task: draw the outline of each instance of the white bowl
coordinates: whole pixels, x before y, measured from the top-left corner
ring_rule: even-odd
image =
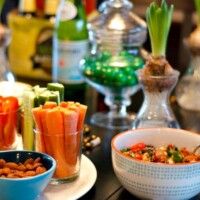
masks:
[[[140,198],[162,200],[178,200],[189,199],[197,195],[200,191],[200,162],[185,164],[167,164],[146,162],[133,159],[123,155],[120,150],[124,148],[129,147],[139,142],[143,142],[147,144],[151,144],[155,146],[165,145],[170,144],[174,144],[180,148],[185,147],[191,151],[198,145],[200,144],[200,135],[187,131],[178,129],[162,128],[154,128],[150,129],[142,129],[132,130],[119,134],[112,139],[112,161],[114,170],[116,175],[123,186],[131,193]]]

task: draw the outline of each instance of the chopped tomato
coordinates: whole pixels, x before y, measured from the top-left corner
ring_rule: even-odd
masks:
[[[132,152],[137,152],[142,150],[147,146],[143,143],[137,143],[137,144],[132,146],[131,149]]]
[[[142,160],[143,158],[142,154],[136,153],[135,154],[135,159]]]

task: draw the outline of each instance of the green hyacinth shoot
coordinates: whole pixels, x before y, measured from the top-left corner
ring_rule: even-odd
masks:
[[[149,32],[150,36],[151,46],[152,52],[152,56],[156,57],[165,56],[166,56],[166,48],[169,32],[171,24],[174,7],[173,5],[168,6],[165,0],[162,0],[160,7],[156,2],[152,2],[148,8],[147,7],[146,15],[146,19]]]

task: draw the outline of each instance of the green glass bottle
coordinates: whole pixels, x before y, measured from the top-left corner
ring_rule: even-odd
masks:
[[[84,80],[79,70],[79,64],[81,59],[87,54],[88,50],[88,35],[86,15],[83,5],[81,0],[61,0],[60,4],[57,11],[55,27],[55,31],[53,41],[53,80],[56,82],[62,82],[65,86],[65,99],[70,100],[83,102],[85,98],[85,90],[86,84],[85,86]]]

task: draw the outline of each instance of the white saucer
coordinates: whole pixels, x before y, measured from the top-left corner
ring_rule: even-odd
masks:
[[[97,177],[97,173],[96,169],[94,165],[91,161],[90,159],[83,155],[82,156],[80,174],[80,176],[73,182],[64,184],[56,185],[49,185],[45,190],[38,200],[75,200],[79,198],[85,194],[91,189],[95,182]]]

